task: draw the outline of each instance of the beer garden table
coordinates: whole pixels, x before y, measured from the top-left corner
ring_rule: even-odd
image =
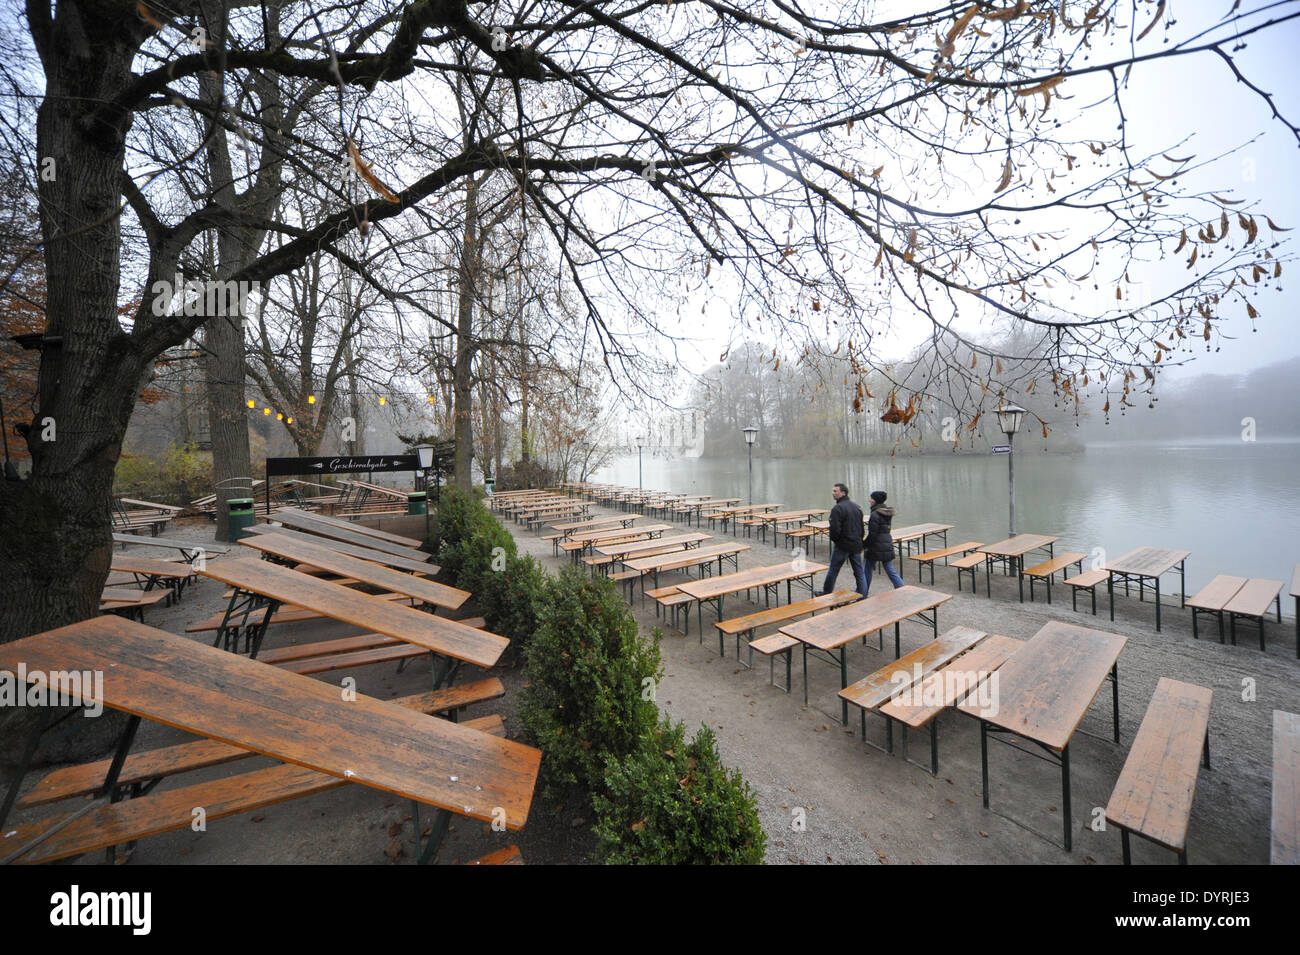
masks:
[[[1181,606],[1186,607],[1185,578],[1185,559],[1191,555],[1189,551],[1143,547],[1128,553],[1114,561],[1106,561],[1105,569],[1108,573],[1107,588],[1110,605],[1110,619],[1114,621],[1114,581],[1117,576],[1123,579],[1127,595],[1129,580],[1136,579],[1139,583],[1141,600],[1143,599],[1147,578],[1154,580],[1157,633],[1161,628],[1160,593],[1160,577],[1178,565],[1180,576],[1180,585],[1179,589]]]

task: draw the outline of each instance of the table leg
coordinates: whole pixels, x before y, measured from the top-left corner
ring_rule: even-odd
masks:
[[[1114,605],[1113,574],[1108,574],[1107,579],[1108,602],[1110,606],[1110,620],[1114,622]]]
[[[895,622],[895,634],[896,656],[896,660],[900,658],[901,654],[900,633],[900,622]]]
[[[1067,852],[1072,851],[1072,833],[1070,796],[1069,743],[1062,750],[1061,758],[1063,795],[1063,812],[1064,846]]]
[[[802,644],[803,662],[803,673],[804,695],[804,705],[807,706],[808,702],[808,679],[807,656],[808,649],[806,644]]]
[[[991,600],[991,564],[992,556],[986,556],[985,564],[986,572],[986,591],[987,595]]]
[[[1013,563],[1018,581],[1020,602],[1023,603],[1023,557],[1015,557]]]
[[[1117,662],[1112,667],[1111,672],[1113,691],[1113,712],[1114,734],[1114,741],[1118,744],[1120,740],[1118,704],[1119,700],[1118,675]]]
[[[847,676],[847,644],[840,647],[840,662],[842,689],[846,689],[848,685]],[[842,725],[847,726],[847,701],[841,696],[842,719],[841,719]]]
[[[1156,625],[1157,632],[1160,632],[1161,628],[1160,586],[1160,578],[1157,576],[1155,579],[1154,589],[1155,593]]]
[[[1184,609],[1186,605],[1185,568],[1185,559],[1180,562],[1180,606]],[[1280,621],[1280,602],[1279,604],[1279,623]]]
[[[980,732],[983,800],[984,809],[989,809],[989,786],[987,732],[987,722],[980,719]]]

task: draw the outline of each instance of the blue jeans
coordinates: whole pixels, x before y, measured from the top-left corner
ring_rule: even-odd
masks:
[[[829,567],[825,579],[822,594],[828,594],[833,592],[836,577],[845,560],[849,560],[855,579],[857,592],[864,596],[868,593],[869,577],[865,569],[861,553],[851,553],[832,544],[832,551]]]
[[[894,566],[894,562],[892,559],[883,563],[885,572],[895,589],[903,587],[904,583]],[[865,569],[866,589],[863,591],[864,595],[868,593],[873,573],[873,568],[876,562],[868,559],[865,563]]]

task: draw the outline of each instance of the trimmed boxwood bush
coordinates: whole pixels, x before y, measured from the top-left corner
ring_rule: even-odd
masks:
[[[574,783],[593,793],[602,789],[606,756],[620,759],[638,750],[642,738],[652,730],[658,718],[652,690],[662,675],[659,647],[661,633],[656,629],[651,638],[641,637],[637,623],[608,579],[590,579],[582,570],[570,567],[550,586],[551,599],[538,607],[538,628],[524,650],[526,686],[521,695],[520,712],[527,734],[543,750],[542,775],[544,787],[551,796],[559,796]]]
[[[719,760],[714,733],[705,725],[688,744],[682,724],[666,719],[645,736],[642,747],[624,759],[607,759],[604,794],[595,796],[596,828],[605,861],[612,864],[762,864],[767,837],[757,817],[755,796],[739,771],[728,771]]]
[[[493,573],[492,565],[494,548],[502,548],[506,557],[515,556],[517,552],[513,537],[474,497],[456,488],[443,489],[438,501],[437,514],[441,539],[437,560],[459,587],[478,593],[486,576]]]

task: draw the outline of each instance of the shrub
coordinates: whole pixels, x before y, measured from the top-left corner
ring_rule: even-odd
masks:
[[[512,646],[521,650],[532,637],[537,627],[539,610],[543,604],[551,599],[549,578],[541,565],[530,555],[506,555],[502,569],[489,574],[479,582],[479,588],[473,591],[486,620],[489,631],[508,637],[512,642]]]
[[[458,586],[477,594],[493,571],[494,548],[501,547],[507,559],[517,554],[513,536],[472,495],[455,488],[447,488],[442,491],[437,503],[437,513],[440,534],[439,563],[447,571]]]
[[[754,794],[739,771],[729,771],[720,763],[714,733],[705,725],[688,744],[682,724],[666,719],[645,736],[643,746],[623,760],[607,759],[603,793],[595,796],[596,829],[605,861],[612,864],[759,864],[763,862],[767,837],[758,819]]]
[[[570,567],[551,585],[551,599],[538,607],[538,626],[531,641],[524,647],[526,686],[520,698],[520,713],[527,732],[544,753],[542,771],[544,788],[552,796],[560,796],[568,785],[578,784],[590,792],[602,789],[606,756],[620,759],[636,751],[642,737],[653,729],[658,716],[651,689],[662,673],[658,642],[662,635],[656,628],[651,638],[641,638],[637,624],[608,580],[588,578],[580,569]]]

